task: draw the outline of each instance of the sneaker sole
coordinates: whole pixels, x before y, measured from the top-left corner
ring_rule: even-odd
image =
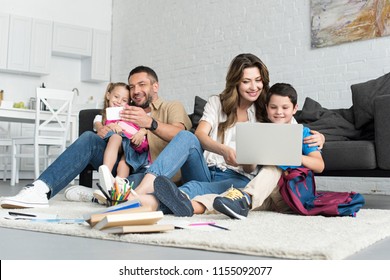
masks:
[[[179,216],[183,217],[186,216],[188,217],[193,216],[193,209],[190,208],[184,203],[178,199],[172,200],[173,197],[177,198],[180,191],[167,177],[158,176],[154,182],[154,194],[157,198],[159,200],[167,207],[172,211],[175,216]]]
[[[106,198],[100,190],[96,190],[98,191],[94,191],[93,194],[94,198],[96,198],[97,199],[99,204],[105,205],[107,204],[107,200]]]
[[[219,200],[215,200],[213,204],[213,208],[219,212],[233,219],[238,219],[242,220],[248,218],[245,216],[240,215],[233,211],[224,204]]]
[[[99,175],[99,182],[101,187],[108,193],[112,188],[114,184],[114,179],[111,173],[107,167],[103,165],[104,166],[100,166],[98,171]]]

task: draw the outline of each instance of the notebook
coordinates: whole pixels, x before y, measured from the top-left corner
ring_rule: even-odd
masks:
[[[299,124],[284,124],[262,123],[238,123],[236,127],[236,151],[237,163],[242,164],[279,165],[294,166],[300,166],[302,158],[302,143],[303,125]]]

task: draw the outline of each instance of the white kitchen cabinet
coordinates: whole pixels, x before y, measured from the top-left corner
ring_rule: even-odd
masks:
[[[31,39],[31,33],[32,19],[27,17],[11,15],[10,20],[8,51],[7,70],[24,72],[28,72],[29,66],[29,62]]]
[[[93,30],[92,51],[92,56],[82,60],[81,69],[81,80],[88,82],[93,82],[110,81],[110,73],[111,51],[111,35],[109,31],[99,30]]]
[[[30,59],[29,72],[31,73],[50,74],[52,39],[52,33],[53,25],[51,21],[40,20],[38,19],[32,19],[32,33],[30,55]]]
[[[24,73],[30,75],[42,75],[50,73],[51,47],[52,35],[52,23],[48,21],[19,16],[9,15],[9,25],[8,44],[6,53],[7,59],[6,67],[1,69],[7,72],[13,72]]]
[[[92,40],[93,30],[90,28],[55,22],[53,29],[53,38],[52,51],[54,55],[76,58],[90,57],[92,53]]]
[[[0,69],[6,69],[7,65],[8,47],[9,27],[9,15],[7,14],[0,13],[0,39],[1,37],[0,44]]]

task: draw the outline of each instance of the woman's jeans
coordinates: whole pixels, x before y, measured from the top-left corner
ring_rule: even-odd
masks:
[[[103,157],[106,146],[106,141],[101,138],[95,133],[91,131],[85,132],[62,153],[39,177],[38,179],[46,183],[51,190],[50,197],[54,196],[64,188],[81,173],[88,164],[90,164],[97,170],[103,163]],[[136,186],[144,176],[144,168],[128,178],[132,181],[135,181]],[[113,169],[114,176],[116,172],[117,162]]]
[[[180,131],[171,141],[149,168],[146,172],[154,174],[156,176],[162,175],[171,178],[181,169],[182,180],[184,183],[179,189],[186,193],[191,199],[198,195],[213,193],[220,194],[224,192],[232,186],[238,188],[242,188],[246,186],[250,179],[234,171],[228,169],[223,171],[215,167],[208,167],[203,154],[204,152],[198,139],[194,134],[188,131]]]

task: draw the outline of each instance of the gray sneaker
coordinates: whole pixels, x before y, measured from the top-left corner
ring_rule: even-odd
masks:
[[[219,212],[228,216],[233,219],[245,219],[248,215],[249,210],[250,208],[248,199],[242,191],[238,189],[231,187],[224,197],[215,197],[213,204],[213,208]]]
[[[179,189],[168,177],[162,176],[157,176],[154,182],[154,191],[153,195],[176,216],[193,216],[194,212],[191,202],[187,195],[181,191]]]
[[[17,195],[10,197],[2,197],[0,204],[2,208],[10,209],[23,208],[42,208],[49,207],[49,202],[47,194],[42,192],[35,188],[33,184],[29,184],[20,191]]]

